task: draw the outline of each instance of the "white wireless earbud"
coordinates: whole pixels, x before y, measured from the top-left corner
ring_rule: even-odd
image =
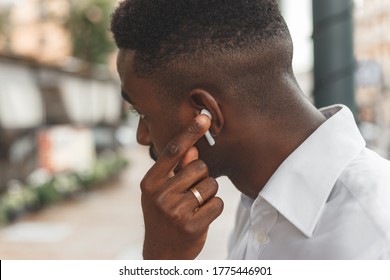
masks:
[[[215,141],[213,137],[211,135],[209,131],[209,129],[205,134],[205,136],[210,146],[214,146],[215,145]],[[202,109],[200,114],[203,114],[209,117],[211,121],[212,117],[212,116],[210,112],[206,109]]]

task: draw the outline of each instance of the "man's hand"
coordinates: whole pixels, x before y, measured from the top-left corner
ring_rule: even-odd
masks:
[[[218,185],[215,179],[208,176],[208,169],[205,163],[198,159],[198,152],[194,145],[205,133],[210,125],[210,119],[203,115],[198,115],[191,124],[168,144],[155,163],[145,176],[141,183],[142,197],[142,203],[145,225],[145,238],[143,252],[144,259],[194,259],[201,251],[205,243],[209,225],[222,213],[223,203],[221,199],[215,196],[218,189]],[[199,192],[204,201],[201,206],[194,194],[189,190],[194,187]]]

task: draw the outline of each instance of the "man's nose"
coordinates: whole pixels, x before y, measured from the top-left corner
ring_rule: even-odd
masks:
[[[137,133],[136,138],[137,136],[137,142],[142,145],[149,146],[152,144],[151,137],[150,139],[150,134],[148,128],[143,120],[140,119],[138,124]]]

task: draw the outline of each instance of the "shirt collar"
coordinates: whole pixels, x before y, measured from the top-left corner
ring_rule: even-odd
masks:
[[[343,170],[348,164],[365,146],[365,142],[358,129],[351,111],[346,107],[342,105],[337,105],[324,108],[321,111],[328,119],[299,146],[279,167],[258,195],[264,199],[307,236],[311,237],[320,216],[321,212],[334,185]]]

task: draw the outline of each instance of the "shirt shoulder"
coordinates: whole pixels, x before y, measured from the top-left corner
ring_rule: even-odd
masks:
[[[348,193],[351,200],[365,213],[372,223],[384,236],[390,242],[390,162],[369,149],[364,148],[361,152],[343,171],[338,180]]]

